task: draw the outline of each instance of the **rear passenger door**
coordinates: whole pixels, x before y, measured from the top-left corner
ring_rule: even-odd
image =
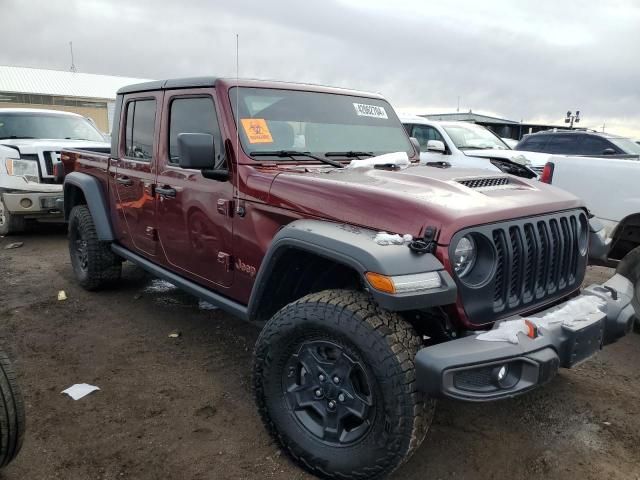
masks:
[[[151,257],[157,255],[156,208],[154,194],[154,184],[156,172],[155,161],[157,157],[157,132],[159,124],[157,112],[161,106],[162,92],[144,92],[124,97],[121,121],[123,133],[120,138],[120,151],[117,159],[112,159],[112,169],[114,173],[113,183],[116,193],[116,207],[118,219],[120,241],[130,249]]]
[[[157,190],[158,233],[167,266],[178,273],[195,281],[213,288],[230,286],[233,278],[232,251],[232,239],[233,187],[230,180],[217,180],[204,178],[199,170],[180,168],[177,138],[180,133],[204,133],[212,135],[214,140],[215,158],[211,158],[211,164],[221,169],[228,168],[224,143],[217,114],[216,102],[211,88],[202,89],[167,91],[164,99],[160,153],[158,161]],[[160,191],[169,191],[171,195],[162,195]]]

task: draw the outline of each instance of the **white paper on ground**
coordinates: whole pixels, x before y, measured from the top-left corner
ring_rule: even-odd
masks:
[[[96,390],[100,390],[100,388],[96,386],[91,385],[84,383],[80,384],[75,384],[60,393],[66,394],[75,400],[78,400],[91,393]]]
[[[365,167],[372,168],[377,165],[394,165],[401,168],[405,168],[409,166],[410,162],[406,152],[394,152],[364,159],[360,159],[352,160],[345,168],[358,168]]]
[[[592,315],[603,311],[605,304],[603,300],[595,296],[588,295],[579,297],[568,302],[560,308],[550,312],[541,317],[530,317],[526,318],[538,327],[547,328],[552,325],[560,323],[572,327],[579,326],[581,322],[586,322],[591,320]],[[515,344],[519,344],[518,334],[522,333],[526,335],[528,332],[528,328],[525,323],[525,318],[516,319],[498,324],[497,327],[487,332],[477,335],[476,339],[484,341],[505,341]]]
[[[409,234],[400,235],[398,234],[390,234],[386,232],[380,232],[375,235],[374,241],[380,245],[402,245],[411,242],[414,238]]]

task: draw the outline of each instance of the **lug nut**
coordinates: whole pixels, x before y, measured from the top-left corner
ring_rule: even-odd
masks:
[[[333,410],[336,406],[336,405],[335,401],[332,400],[328,402],[328,405],[329,409]]]
[[[345,397],[342,393],[338,395],[338,399],[340,402],[344,402],[345,401]]]
[[[319,380],[322,382],[324,382],[326,379],[325,375],[321,374],[319,376]]]
[[[335,376],[333,377],[333,381],[335,384],[339,384],[340,382],[340,378],[337,376]]]
[[[314,391],[316,397],[321,397],[323,393],[321,389],[316,389],[315,392]]]

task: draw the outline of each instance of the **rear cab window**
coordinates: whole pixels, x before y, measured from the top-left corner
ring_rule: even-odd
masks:
[[[151,162],[153,155],[155,131],[156,109],[156,103],[155,99],[136,99],[128,102],[126,108],[126,121],[124,143],[124,152],[126,157],[141,161]]]

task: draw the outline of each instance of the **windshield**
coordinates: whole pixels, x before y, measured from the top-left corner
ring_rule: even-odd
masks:
[[[619,148],[626,154],[640,154],[640,145],[629,139],[623,138],[615,138],[609,137],[608,140],[614,144]]]
[[[489,130],[481,126],[473,124],[462,123],[459,125],[452,125],[443,127],[457,148],[461,150],[470,149],[510,149],[507,145]]]
[[[34,113],[0,113],[0,139],[20,139],[24,138],[41,139],[59,139],[86,140],[98,142],[104,142],[105,140],[101,133],[85,118],[65,115]]]
[[[252,154],[287,151],[306,152],[319,156],[352,158],[354,154],[373,155],[403,151],[413,155],[413,148],[402,125],[389,104],[384,100],[336,94],[302,91],[238,87],[230,89],[230,98],[235,115],[239,118],[240,139],[245,152]],[[315,161],[310,157],[297,156],[296,161]],[[238,104],[238,112],[236,112],[236,93],[240,89]]]

